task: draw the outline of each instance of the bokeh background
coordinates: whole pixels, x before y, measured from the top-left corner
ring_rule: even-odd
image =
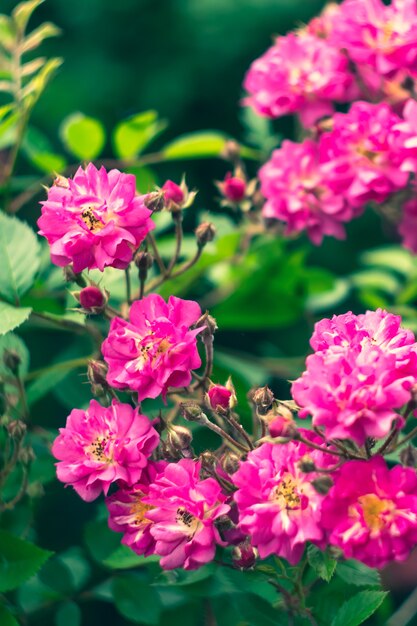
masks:
[[[215,129],[227,132],[238,139],[245,140],[245,126],[242,122],[242,81],[249,64],[270,45],[273,35],[285,33],[316,15],[324,5],[323,0],[46,0],[33,17],[33,24],[50,21],[62,28],[62,36],[44,43],[45,55],[63,57],[65,62],[36,108],[32,121],[55,145],[59,145],[59,127],[64,118],[76,111],[100,119],[109,132],[119,120],[140,111],[154,109],[170,123],[161,141],[166,142],[183,133],[206,129]],[[313,314],[302,314],[275,328],[271,326],[236,330],[231,327],[218,334],[219,347],[232,351],[238,348],[258,357],[274,359],[275,374],[270,382],[279,396],[284,397],[289,385],[277,374],[279,358],[296,359],[306,353],[308,338],[315,318]],[[349,226],[346,242],[326,241],[320,249],[315,249],[304,239],[294,245],[304,249],[306,263],[342,278],[361,267],[361,254],[367,249],[395,241],[395,233],[369,210],[366,215]],[[81,502],[72,492],[50,482],[36,512],[36,531],[39,544],[56,551],[81,543],[85,523],[95,515],[94,507]],[[213,180],[223,178],[228,165],[219,160],[202,160],[161,166],[155,169],[161,184],[166,176],[177,181],[185,170],[190,187],[200,189],[198,204],[214,214],[219,212]],[[59,334],[38,332],[37,336],[30,332],[25,337],[33,356],[33,367],[39,367],[63,348],[70,348],[70,340]],[[68,412],[64,390],[35,404],[35,421],[52,428],[62,425]],[[95,604],[86,610],[86,625],[114,626],[125,623],[110,605]],[[285,290],[273,301],[262,301],[262,286],[260,282],[256,301],[259,308],[273,306],[278,316],[285,307]],[[265,271],[259,280],[271,283],[288,279],[274,263],[265,263]],[[274,132],[292,138],[295,131],[291,118],[274,123]],[[346,298],[339,310],[362,309],[365,302],[355,294]],[[369,306],[385,303],[375,283],[367,295]],[[38,215],[37,204],[24,207],[22,217],[34,224]],[[7,14],[17,4],[11,0],[3,0],[1,10]],[[227,372],[227,361],[223,361],[223,369],[218,369],[219,374]],[[250,175],[256,174],[255,164],[249,164]],[[112,156],[110,142],[103,155]],[[404,577],[403,588],[410,587],[409,578]],[[195,287],[195,297],[205,296]],[[38,624],[46,624],[42,615]],[[384,275],[374,279],[384,282]],[[336,305],[330,312],[340,312]]]

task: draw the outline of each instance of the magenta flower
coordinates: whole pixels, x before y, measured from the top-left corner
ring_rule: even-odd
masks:
[[[300,407],[300,417],[312,416],[314,426],[323,427],[327,438],[351,438],[361,446],[368,437],[382,438],[388,434],[395,419],[399,428],[403,425],[403,419],[397,411],[411,399],[411,388],[417,381],[417,347],[413,333],[400,327],[401,318],[379,309],[359,316],[349,313],[320,321],[316,326],[310,343],[316,353],[306,358],[307,370],[292,385],[293,398]]]
[[[102,271],[108,266],[123,269],[131,262],[134,252],[154,226],[150,217],[151,213],[144,203],[145,196],[137,196],[135,178],[132,174],[124,174],[115,169],[107,172],[103,166],[99,171],[91,162],[85,169],[79,168],[72,179],[58,178],[48,192],[47,200],[42,203],[42,216],[38,219],[39,233],[45,237],[50,245],[52,262],[60,267],[73,263],[74,272],[78,273],[85,269],[98,269]]]
[[[235,176],[229,171],[222,182],[218,183],[218,187],[226,199],[234,203],[238,203],[242,201],[245,197],[247,184],[245,180],[239,176]]]
[[[148,511],[152,509],[151,505],[143,504],[143,498],[149,494],[149,486],[164,469],[167,464],[163,461],[158,462],[149,462],[141,477],[140,482],[135,484],[132,488],[123,488],[106,498],[106,503],[109,513],[109,526],[113,531],[124,533],[121,543],[128,546],[135,552],[147,556],[154,553],[155,547],[155,541],[150,533],[150,529],[153,523],[147,516]]]
[[[184,202],[185,198],[185,194],[183,189],[177,184],[170,180],[167,180],[162,187],[162,191],[164,192],[165,202],[166,200],[167,205],[172,206],[172,204],[177,206],[181,206]]]
[[[102,492],[107,493],[111,484],[116,481],[122,481],[130,487],[140,480],[143,470],[147,467],[149,456],[159,443],[159,436],[149,419],[127,404],[122,404],[115,401],[107,408],[92,400],[87,411],[74,409],[67,418],[66,428],[61,428],[52,448],[52,453],[57,460],[57,476],[60,481],[72,486],[83,500],[92,501]]]
[[[263,217],[285,221],[287,235],[305,230],[314,244],[319,245],[326,234],[340,239],[344,238],[345,232],[343,224],[359,214],[359,209],[348,204],[343,194],[349,185],[351,173],[348,166],[343,164],[338,168],[331,166],[322,158],[320,145],[311,140],[306,140],[300,144],[289,141],[283,141],[281,148],[274,151],[271,158],[259,171],[261,190],[267,201],[263,208]]]
[[[216,544],[224,545],[214,523],[216,519],[228,513],[230,507],[225,503],[226,497],[222,492],[218,482],[212,478],[200,480],[201,463],[188,459],[183,459],[176,463],[168,464],[149,487],[149,494],[141,501],[151,507],[145,515],[153,523],[150,528],[150,532],[155,542],[155,553],[162,557],[160,563],[165,570],[180,567],[187,569],[195,569],[212,560],[215,554]]]
[[[312,461],[318,468],[324,468],[335,463],[332,456],[310,448],[302,442],[291,442],[285,445],[264,444],[249,453],[246,461],[242,462],[239,469],[231,478],[238,489],[234,495],[239,511],[240,528],[251,537],[252,545],[257,548],[262,559],[274,554],[285,558],[294,566],[302,556],[306,542],[311,541],[322,546],[325,536],[321,524],[321,506],[323,499],[310,482],[319,476],[318,472],[303,473],[299,467],[300,459]],[[307,437],[318,444],[322,441],[309,431],[300,431]]]
[[[381,568],[391,561],[404,561],[417,543],[417,475],[414,469],[403,467],[399,464],[390,470],[382,457],[374,457],[368,461],[348,461],[341,467],[335,478],[335,483],[322,504],[322,525],[327,530],[329,542],[341,549],[347,558],[354,558],[372,567]]]
[[[160,395],[165,396],[169,387],[185,387],[191,382],[191,371],[201,366],[201,360],[198,353],[196,337],[202,329],[189,329],[201,317],[201,310],[197,302],[184,300],[171,296],[167,303],[158,294],[152,294],[132,304],[129,321],[116,317],[112,320],[108,336],[102,346],[103,357],[109,366],[107,378],[109,384],[117,388],[137,391],[139,399],[154,398]]]
[[[333,180],[342,170],[345,174],[345,180],[349,179],[349,185],[344,191],[347,200],[352,206],[360,208],[370,201],[382,203],[393,193],[402,189],[406,186],[409,178],[408,173],[402,170],[405,153],[398,126],[402,120],[386,103],[374,104],[360,101],[353,104],[347,114],[336,113],[333,118],[333,131],[322,134],[320,143],[324,158],[328,163],[328,177]]]
[[[399,233],[402,237],[402,242],[404,246],[414,254],[417,254],[417,197],[415,196],[405,203],[403,207],[403,213],[401,221],[398,228]]]
[[[357,94],[353,76],[350,71],[348,58],[339,49],[325,41],[306,32],[300,32],[282,37],[278,37],[274,45],[262,56],[253,62],[245,78],[244,87],[249,94],[244,103],[253,107],[258,114],[274,118],[298,112],[304,126],[311,126],[321,117],[332,114],[334,110],[333,102],[348,102]]]
[[[207,393],[207,401],[211,409],[215,411],[228,411],[231,407],[231,401],[233,402],[232,396],[233,394],[232,390],[225,386],[216,384],[211,386],[210,387]]]
[[[331,43],[339,48],[345,49],[350,58],[360,66],[367,65],[374,69],[378,74],[388,75],[398,69],[407,68],[414,70],[417,68],[417,8],[415,0],[393,0],[388,7],[380,0],[345,0],[341,5],[338,17],[333,26],[331,37]]]

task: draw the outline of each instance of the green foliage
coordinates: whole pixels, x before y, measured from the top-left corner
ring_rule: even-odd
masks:
[[[6,303],[0,301],[0,336],[5,334],[13,330],[25,322],[28,318],[31,313],[32,309],[27,307],[17,308]]]
[[[96,158],[101,152],[104,146],[106,139],[105,131],[101,123],[97,120],[80,113],[74,113],[63,121],[60,131],[61,137],[67,150],[76,157],[82,160],[90,161]]]
[[[323,551],[313,545],[308,545],[307,552],[308,562],[318,576],[325,581],[328,582],[332,579],[336,569],[337,561],[326,552]]]
[[[112,588],[113,596],[116,607],[123,616],[134,623],[148,625],[158,625],[162,609],[157,591],[145,581],[138,576],[125,574],[114,578]]]
[[[357,594],[344,603],[333,619],[331,626],[358,626],[368,619],[379,607],[388,593],[381,591],[362,591]]]
[[[0,604],[0,622],[2,626],[20,626],[15,618],[5,606]]]
[[[7,532],[0,530],[0,553],[1,557],[0,566],[0,592],[9,591],[15,589],[25,581],[35,574],[45,562],[52,554],[52,552],[44,550],[26,541],[20,539]]]
[[[119,123],[114,130],[113,137],[113,143],[115,152],[118,157],[122,159],[131,159],[138,156],[168,125],[165,121],[159,120],[157,112],[150,110],[134,115]]]

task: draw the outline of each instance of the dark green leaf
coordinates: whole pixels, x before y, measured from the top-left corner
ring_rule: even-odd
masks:
[[[378,591],[362,591],[357,594],[344,603],[340,609],[336,614],[332,622],[332,626],[358,626],[368,619],[378,608],[382,603],[387,594],[386,592]]]
[[[5,606],[1,605],[0,606],[0,622],[1,626],[19,626],[18,622]]]
[[[55,626],[80,626],[82,617],[80,607],[74,602],[70,601],[60,605],[55,615]]]
[[[0,295],[10,302],[18,303],[21,296],[32,286],[40,264],[40,247],[35,234],[29,226],[16,218],[0,214]]]
[[[332,558],[325,552],[313,545],[309,545],[307,551],[307,555],[308,561],[310,565],[318,576],[327,582],[329,582],[333,576],[336,568],[337,562]]]
[[[0,591],[2,592],[14,589],[29,578],[38,571],[43,564],[52,554],[52,553],[20,539],[7,532],[0,530]]]
[[[348,560],[337,565],[336,574],[347,583],[356,586],[380,586],[381,583],[379,574],[377,570],[370,568],[363,564],[353,560]]]
[[[151,586],[144,582],[139,578],[133,575],[123,575],[115,578],[113,582],[113,596],[116,607],[121,614],[127,619],[139,624],[150,625],[158,625],[161,612],[161,607],[157,591]]]

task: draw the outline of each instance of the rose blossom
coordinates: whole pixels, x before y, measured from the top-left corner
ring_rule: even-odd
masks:
[[[110,407],[103,407],[96,400],[92,400],[87,410],[74,409],[67,418],[66,427],[61,428],[52,448],[52,453],[57,460],[57,475],[59,480],[72,486],[82,499],[92,502],[102,491],[107,494],[111,484],[116,481],[124,481],[129,487],[139,480],[148,463],[148,458],[159,442],[159,436],[148,418],[129,405],[113,401]]]
[[[331,32],[330,40],[336,47],[345,49],[350,58],[360,66],[367,65],[374,69],[378,74],[387,75],[398,69],[405,68],[417,70],[417,8],[415,0],[392,0],[391,4],[387,6],[380,0],[345,0],[341,5]]]
[[[377,456],[368,461],[349,461],[342,465],[335,477],[335,482],[322,504],[322,525],[327,530],[330,543],[340,548],[347,558],[354,558],[372,567],[381,568],[391,561],[404,561],[417,543],[417,475],[415,470],[397,465],[393,469],[389,469],[384,459]]]
[[[248,454],[247,460],[242,462],[239,469],[231,478],[238,489],[234,495],[239,511],[240,528],[251,537],[252,545],[257,548],[262,559],[274,554],[285,558],[293,565],[297,563],[301,557],[307,540],[323,545],[324,533],[320,522],[322,497],[310,482],[320,475],[316,472],[303,473],[299,466],[300,460],[313,462],[317,467],[324,468],[335,463],[331,455],[312,449],[303,443],[293,441],[285,445],[265,443]],[[301,430],[303,434],[315,443],[323,441],[310,432]]]
[[[300,417],[312,416],[314,427],[324,427],[326,438],[351,438],[361,446],[367,437],[382,438],[388,434],[395,420],[400,428],[403,424],[403,419],[397,411],[411,399],[411,388],[417,381],[417,347],[413,333],[400,327],[401,318],[379,309],[359,316],[349,313],[317,322],[310,344],[316,353],[307,357],[306,370],[292,385],[293,398],[300,407]]]
[[[201,363],[197,348],[196,336],[202,329],[189,330],[201,315],[201,309],[197,303],[170,296],[167,304],[158,294],[152,294],[131,305],[129,322],[116,316],[112,321],[107,339],[103,342],[102,349],[104,359],[109,365],[107,380],[109,384],[117,388],[137,391],[139,400],[147,398],[155,398],[161,394],[165,396],[169,387],[185,387],[191,382],[191,371],[200,367]]]
[[[152,522],[150,532],[155,542],[155,553],[162,557],[160,563],[165,570],[180,567],[187,569],[195,569],[212,560],[215,554],[216,544],[224,545],[214,523],[216,519],[228,513],[230,507],[225,503],[226,497],[217,481],[212,478],[200,480],[201,463],[190,459],[183,459],[178,462],[168,464],[150,485],[148,495],[143,499],[143,503],[150,506],[145,516]]]
[[[274,151],[270,159],[259,171],[262,193],[267,200],[262,212],[264,218],[275,219],[285,222],[287,235],[305,230],[314,244],[319,245],[326,234],[340,239],[344,238],[345,232],[343,224],[359,214],[361,209],[355,208],[348,204],[343,194],[349,184],[351,176],[349,166],[333,167],[329,170],[327,159],[322,157],[320,145],[309,139],[300,144],[284,140],[280,149]]]
[[[361,101],[353,103],[348,113],[336,113],[333,117],[333,127],[331,131],[322,135],[320,141],[323,157],[327,164],[327,173],[331,181],[342,169],[349,184],[344,191],[345,198],[350,205],[360,208],[370,201],[382,203],[393,193],[402,189],[407,185],[409,176],[402,166],[406,155],[403,145],[406,136],[398,129],[402,119],[386,103],[374,104]]]
[[[321,117],[332,114],[334,110],[333,102],[349,102],[356,94],[356,89],[347,58],[340,50],[321,39],[306,32],[300,32],[277,38],[274,45],[262,56],[253,62],[245,78],[244,87],[249,94],[244,103],[253,107],[258,114],[273,118],[298,112],[304,126],[311,126]]]
[[[154,226],[150,217],[151,213],[144,203],[145,196],[137,196],[135,177],[130,174],[125,174],[115,169],[107,172],[103,166],[98,170],[91,162],[85,169],[79,168],[72,179],[58,178],[48,192],[47,200],[42,203],[42,216],[38,219],[39,233],[46,237],[50,245],[52,262],[60,267],[73,263],[73,269],[77,273],[85,269],[98,269],[102,271],[108,266],[123,269],[131,262],[134,252]]]
[[[120,489],[105,500],[109,513],[109,526],[113,531],[124,533],[121,543],[130,547],[134,552],[147,556],[154,553],[155,541],[150,532],[152,521],[148,519],[147,514],[152,507],[143,503],[143,498],[148,495],[150,483],[162,472],[166,465],[165,461],[149,462],[141,477],[140,482],[129,488]]]

